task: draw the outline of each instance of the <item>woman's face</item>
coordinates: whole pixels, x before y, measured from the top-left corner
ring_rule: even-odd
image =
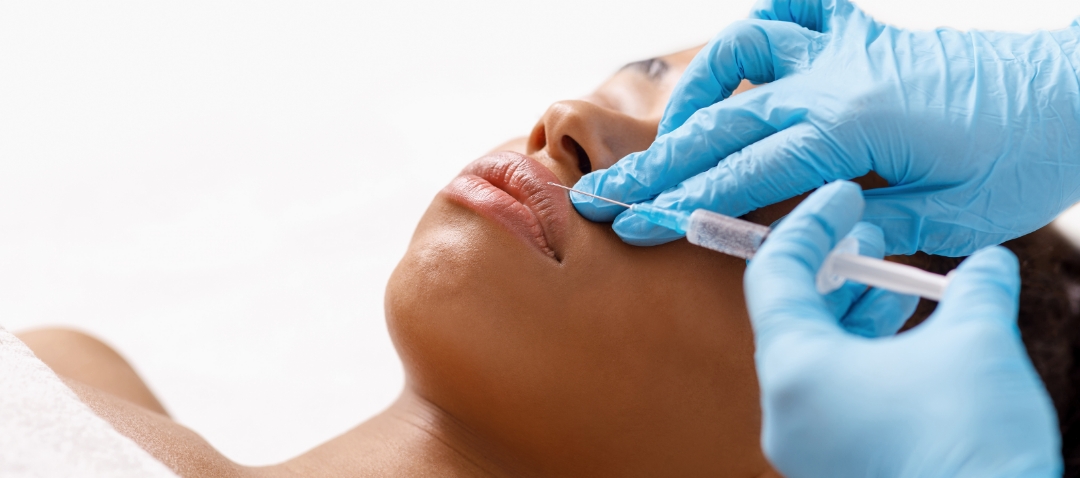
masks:
[[[743,300],[742,280],[744,262],[679,241],[656,247],[634,247],[621,242],[608,225],[589,222],[575,212],[565,192],[546,182],[572,185],[588,171],[610,167],[618,158],[649,147],[673,86],[697,49],[626,66],[586,98],[554,103],[526,139],[514,140],[472,163],[435,198],[419,224],[407,252],[389,282],[385,301],[389,328],[405,366],[410,388],[454,419],[472,437],[497,447],[490,454],[550,472],[622,469],[628,474],[753,476],[767,467],[759,449],[759,411],[751,332]]]

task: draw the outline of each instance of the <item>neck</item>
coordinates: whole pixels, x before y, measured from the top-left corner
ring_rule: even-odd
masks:
[[[366,476],[407,476],[492,477],[537,476],[546,474],[524,467],[512,460],[494,459],[496,447],[490,446],[436,406],[406,388],[397,401],[381,413],[339,436],[285,463],[262,469],[271,477],[311,476],[345,476],[360,473]],[[759,473],[744,475],[748,478],[780,478],[779,474],[765,464]],[[600,471],[592,468],[590,474]]]
[[[407,388],[394,404],[376,416],[335,438],[285,463],[268,468],[272,475],[289,476],[344,476],[361,472],[366,476],[512,476],[479,453],[467,434],[435,406],[418,396]]]

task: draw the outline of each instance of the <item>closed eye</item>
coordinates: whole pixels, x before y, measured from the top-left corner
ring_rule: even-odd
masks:
[[[623,66],[621,70],[631,70],[639,72],[645,76],[651,81],[655,82],[659,82],[670,69],[670,64],[666,61],[660,58],[649,59],[633,62]]]

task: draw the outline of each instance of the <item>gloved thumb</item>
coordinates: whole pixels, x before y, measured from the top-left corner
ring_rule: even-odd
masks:
[[[766,356],[774,349],[786,353],[791,351],[786,348],[791,342],[800,343],[805,336],[825,337],[831,334],[842,335],[839,319],[830,309],[825,299],[816,289],[815,278],[821,264],[829,252],[855,225],[862,213],[864,204],[861,189],[857,184],[845,181],[836,181],[820,188],[800,204],[774,229],[750,262],[744,276],[744,288],[759,358]]]
[[[1008,249],[998,246],[981,249],[964,261],[950,276],[950,283],[937,309],[928,323],[935,323],[939,325],[953,325],[971,320],[990,321],[997,321],[1015,330],[1018,311],[1020,284],[1018,259]]]

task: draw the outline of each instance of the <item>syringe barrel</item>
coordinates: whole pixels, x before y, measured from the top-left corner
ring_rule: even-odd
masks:
[[[770,231],[768,227],[760,225],[747,221],[701,209],[697,209],[691,214],[686,233],[687,240],[693,244],[719,252],[749,260],[761,245]]]

